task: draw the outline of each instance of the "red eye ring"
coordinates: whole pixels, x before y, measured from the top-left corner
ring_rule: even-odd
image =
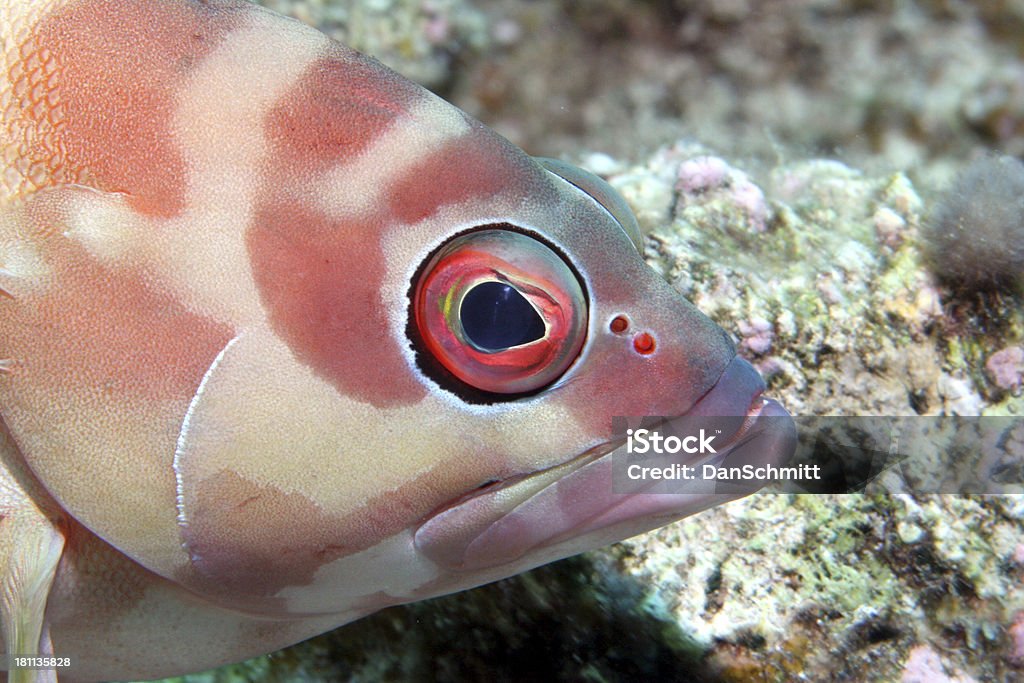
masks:
[[[550,248],[530,236],[510,230],[493,229],[473,232],[454,238],[433,255],[418,280],[413,298],[414,318],[425,348],[450,373],[469,386],[485,392],[509,394],[537,391],[558,379],[578,356],[586,334],[587,305],[580,283],[565,261]]]

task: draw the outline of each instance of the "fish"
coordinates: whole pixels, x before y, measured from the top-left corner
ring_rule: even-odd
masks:
[[[10,680],[148,679],[196,671],[270,652],[387,607],[471,588],[643,532],[745,493],[684,486],[673,492],[616,489],[613,460],[626,441],[616,417],[729,417],[713,441],[716,461],[741,450],[754,462],[784,461],[794,449],[792,421],[726,333],[667,283],[643,260],[644,238],[627,204],[605,181],[564,161],[531,157],[460,110],[381,65],[302,24],[241,0],[2,0],[0,98],[0,561],[4,650],[9,654],[49,658],[43,670],[13,669]]]

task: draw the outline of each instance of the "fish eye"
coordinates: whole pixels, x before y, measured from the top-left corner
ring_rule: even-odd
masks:
[[[631,209],[619,193],[606,181],[594,174],[561,160],[543,157],[533,157],[542,167],[576,187],[596,201],[600,206],[606,210],[625,233],[641,256],[644,252],[644,241],[639,225]]]
[[[517,394],[539,390],[555,382],[577,358],[586,335],[587,303],[579,280],[564,259],[551,248],[531,236],[507,229],[485,229],[458,236],[441,247],[428,261],[418,277],[413,294],[413,315],[418,334],[426,351],[460,381],[477,390],[497,394]]]

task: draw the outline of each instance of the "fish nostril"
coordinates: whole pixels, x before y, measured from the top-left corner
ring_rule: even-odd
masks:
[[[656,345],[655,339],[649,332],[643,332],[636,335],[633,341],[634,349],[639,353],[643,355],[648,355],[654,352]]]
[[[619,334],[623,333],[629,329],[629,319],[624,315],[618,315],[610,321],[609,328],[612,333]]]

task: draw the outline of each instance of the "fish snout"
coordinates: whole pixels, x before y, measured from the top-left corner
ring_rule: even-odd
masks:
[[[425,521],[414,533],[415,546],[421,554],[446,569],[464,572],[505,565],[533,566],[647,531],[721,503],[752,493],[768,482],[764,479],[745,480],[737,484],[699,477],[702,467],[782,466],[796,449],[795,422],[777,401],[761,396],[766,384],[749,362],[734,356],[711,388],[683,415],[666,418],[627,418],[622,424],[650,423],[666,443],[690,444],[685,452],[656,460],[659,468],[687,465],[698,475],[689,479],[629,480],[631,442],[626,432],[618,432],[615,439],[601,450],[602,455],[584,454],[560,466],[492,488],[450,506]]]

